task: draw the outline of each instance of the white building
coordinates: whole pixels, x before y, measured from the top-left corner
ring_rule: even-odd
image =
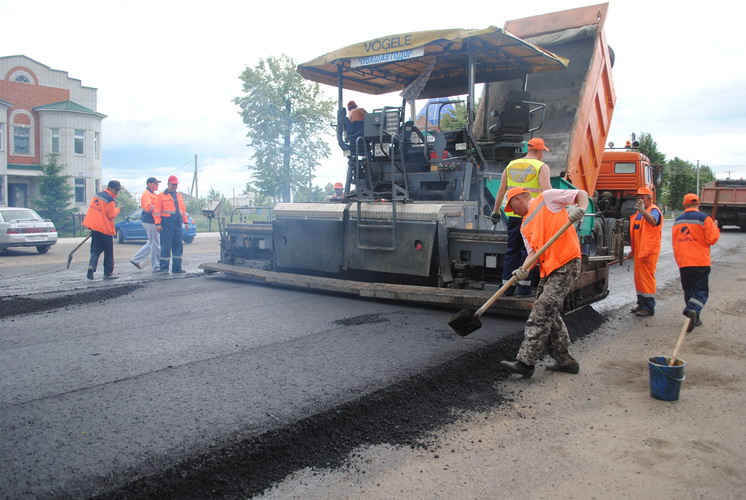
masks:
[[[32,205],[31,200],[39,197],[39,185],[35,178],[42,174],[42,165],[47,163],[49,154],[58,154],[58,163],[65,166],[62,175],[70,175],[75,195],[69,207],[78,207],[85,213],[92,198],[102,187],[102,148],[101,125],[106,116],[96,111],[98,89],[82,86],[80,80],[70,78],[66,72],[52,69],[23,55],[0,57],[0,205],[27,207]]]

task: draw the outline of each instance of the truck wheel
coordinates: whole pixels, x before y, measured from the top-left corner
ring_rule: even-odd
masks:
[[[38,253],[40,254],[44,254],[48,252],[50,250],[51,246],[52,245],[37,245],[36,248]]]
[[[118,243],[122,244],[125,240],[124,239],[123,234],[121,230],[118,230],[117,233],[117,239]]]
[[[194,236],[185,236],[184,238],[183,236],[183,241],[185,244],[189,244],[193,242],[194,238]]]

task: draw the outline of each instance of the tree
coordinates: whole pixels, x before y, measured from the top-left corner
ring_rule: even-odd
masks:
[[[60,175],[66,166],[58,163],[59,159],[59,154],[48,154],[47,163],[42,166],[42,175],[38,176],[40,198],[32,200],[42,218],[51,219],[58,231],[72,232],[72,214],[78,211],[78,208],[67,208],[74,195],[74,191],[70,183],[70,175]]]
[[[248,129],[249,146],[253,151],[252,157],[254,162],[249,168],[260,192],[275,199],[290,201],[290,192],[306,188],[312,180],[315,167],[319,164],[319,159],[328,157],[331,152],[323,137],[331,129],[327,126],[333,119],[334,102],[329,99],[323,99],[318,84],[306,82],[296,70],[294,61],[285,54],[278,58],[272,57],[261,59],[255,68],[246,68],[240,77],[243,82],[244,95],[233,100],[241,109],[240,113]]]
[[[134,198],[130,192],[123,186],[116,198],[116,205],[120,208],[120,212],[119,216],[122,220],[127,217],[140,207],[140,202]]]

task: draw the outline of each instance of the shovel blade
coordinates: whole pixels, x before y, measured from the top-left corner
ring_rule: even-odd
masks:
[[[470,311],[466,309],[462,309],[449,318],[448,323],[455,332],[461,336],[466,336],[480,328],[482,325],[478,317],[475,317],[474,312]]]
[[[68,254],[67,265],[67,269],[69,269],[73,256],[72,253],[69,256]]]

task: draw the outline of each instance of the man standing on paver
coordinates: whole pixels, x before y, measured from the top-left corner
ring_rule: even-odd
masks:
[[[146,182],[146,189],[141,196],[141,202],[142,214],[141,218],[142,226],[147,235],[148,241],[136,252],[131,261],[134,266],[143,270],[143,264],[149,254],[152,272],[158,272],[160,268],[160,233],[157,231],[153,214],[155,209],[155,204],[157,196],[157,192],[160,181],[153,177],[149,177]]]
[[[569,351],[569,334],[560,314],[566,294],[572,289],[580,274],[581,262],[581,252],[577,234],[573,227],[566,230],[539,258],[541,279],[537,292],[537,297],[525,326],[524,338],[515,361],[501,361],[502,365],[527,378],[533,376],[534,368],[545,348],[556,363],[545,366],[548,370],[575,374],[579,373],[579,364]],[[533,199],[531,193],[525,187],[514,187],[507,192],[507,206],[523,218],[521,232],[528,251],[529,258],[555,235],[569,220],[574,223],[582,219],[588,205],[588,194],[582,190],[549,189]],[[529,272],[522,267],[518,267],[512,274],[518,280],[525,279]]]
[[[663,221],[661,211],[653,202],[653,193],[649,188],[643,187],[636,192],[637,200],[635,207],[637,212],[630,217],[630,230],[631,254],[634,260],[634,280],[637,297],[637,305],[630,311],[638,316],[653,316],[655,308],[656,283],[655,274],[660,251]]]
[[[701,326],[700,314],[708,298],[709,292],[709,276],[711,268],[710,246],[715,244],[719,240],[720,232],[717,222],[705,214],[699,211],[699,199],[696,194],[690,193],[684,196],[683,201],[684,213],[675,219],[672,229],[672,242],[675,259],[680,270],[681,285],[684,292],[685,306],[683,314],[689,317],[691,321],[687,331],[691,331],[695,326]]]
[[[107,189],[98,193],[94,196],[82,224],[91,230],[91,241],[89,267],[86,276],[91,281],[97,268],[100,253],[104,252],[104,280],[117,279],[113,274],[114,267],[113,238],[116,233],[113,221],[121,210],[116,206],[115,200],[121,189],[120,181],[112,180],[107,184]]]
[[[177,177],[173,175],[168,178],[168,188],[156,196],[154,218],[156,229],[160,234],[161,251],[159,272],[167,273],[169,269],[169,262],[173,256],[171,270],[172,274],[181,274],[187,272],[182,269],[183,242],[182,237],[182,226],[188,224],[188,216],[183,198],[177,190],[179,181]]]
[[[525,187],[534,198],[542,192],[551,188],[550,173],[550,167],[543,160],[544,151],[549,151],[542,138],[532,138],[528,143],[528,151],[525,157],[511,161],[503,171],[499,188],[496,197],[495,205],[491,217],[495,224],[499,221],[501,205],[505,192],[514,187]],[[508,241],[507,239],[507,250],[504,256],[502,276],[503,285],[511,279],[513,271],[521,265],[527,255],[520,231],[522,220],[520,216],[506,207]],[[509,296],[514,295],[523,296],[531,294],[531,282],[528,278],[518,282],[517,286],[509,288],[503,295]]]

